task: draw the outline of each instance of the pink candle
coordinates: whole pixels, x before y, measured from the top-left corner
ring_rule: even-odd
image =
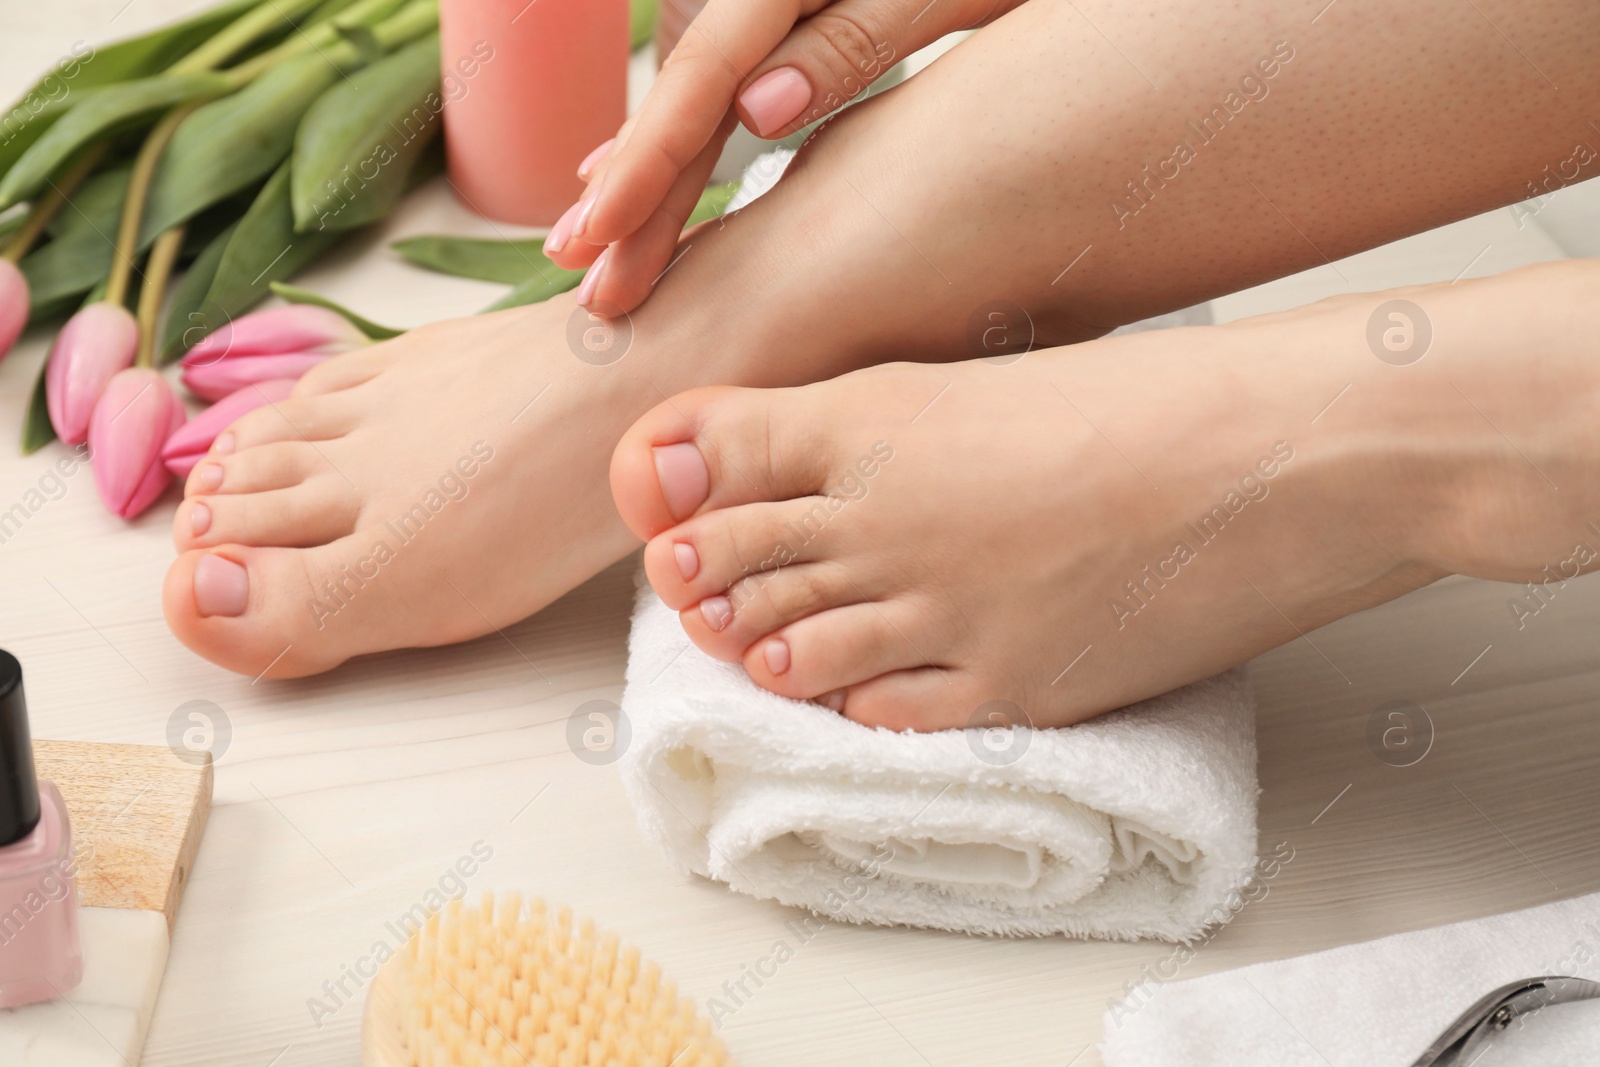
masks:
[[[585,189],[575,172],[587,153],[616,133],[625,118],[629,25],[629,0],[443,0],[440,8],[445,132],[450,178],[463,202],[481,214],[520,225],[551,225]]]

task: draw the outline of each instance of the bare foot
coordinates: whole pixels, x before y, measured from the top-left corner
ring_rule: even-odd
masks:
[[[1486,281],[1338,298],[1295,312],[1227,325],[1132,335],[1027,356],[1014,364],[888,365],[799,389],[698,389],[659,406],[627,432],[612,461],[612,488],[625,521],[649,542],[644,558],[650,582],[703,651],[743,665],[757,684],[788,697],[818,700],[863,723],[921,730],[965,726],[987,701],[1010,700],[1042,727],[1069,723],[1204,678],[1328,622],[1455,572],[1525,582],[1553,565],[1562,578],[1600,565],[1600,359],[1594,345],[1600,265],[1592,261],[1534,268]],[[1392,341],[1425,345],[1420,361],[1382,348],[1389,326]],[[1393,321],[1382,304],[1409,301]]]

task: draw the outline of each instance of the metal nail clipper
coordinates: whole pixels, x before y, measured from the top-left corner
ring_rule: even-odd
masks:
[[[1511,982],[1492,991],[1470,1006],[1410,1067],[1469,1067],[1481,1053],[1483,1044],[1497,1034],[1516,1024],[1520,1018],[1552,1005],[1600,998],[1600,983],[1570,976],[1547,976]]]

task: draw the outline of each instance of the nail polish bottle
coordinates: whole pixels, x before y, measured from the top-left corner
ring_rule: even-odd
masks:
[[[444,131],[450,180],[459,199],[471,210],[494,219],[531,226],[552,225],[585,191],[576,169],[594,148],[615,135],[626,117],[629,46],[629,0],[442,0],[440,15]]]
[[[79,934],[76,874],[68,814],[60,793],[53,784],[36,780],[20,664],[14,656],[0,649],[0,1009],[56,998],[75,988],[82,979],[83,968]]]

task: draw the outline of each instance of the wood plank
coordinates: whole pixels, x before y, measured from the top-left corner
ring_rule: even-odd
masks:
[[[79,862],[79,882],[84,906],[158,911],[165,915],[170,935],[210,810],[214,774],[208,753],[200,766],[183,762],[166,747],[34,739],[35,759],[39,778],[55,783],[68,805]]]

